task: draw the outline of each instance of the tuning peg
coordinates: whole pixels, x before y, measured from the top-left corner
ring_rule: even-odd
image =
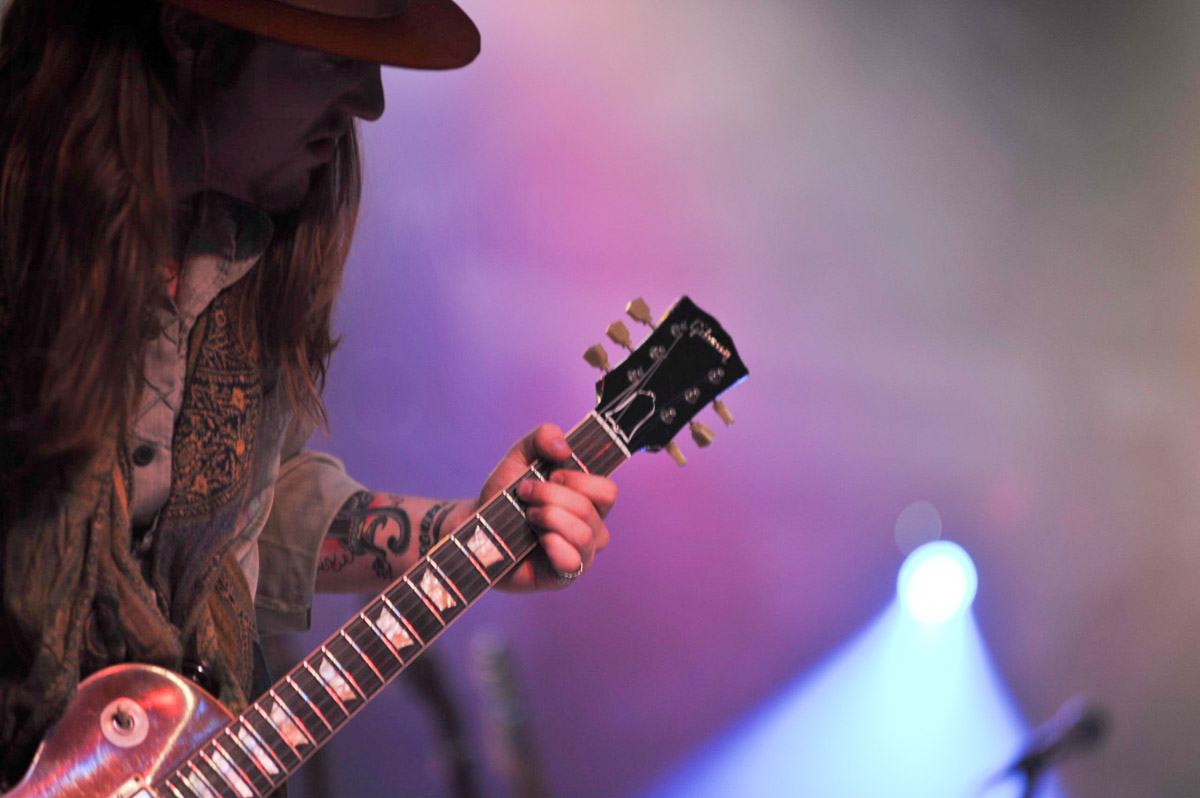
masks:
[[[639,297],[629,303],[626,308],[626,313],[635,320],[652,328],[656,327],[652,315],[648,306],[643,299]]]
[[[630,333],[624,324],[618,320],[609,325],[606,331],[607,336],[614,342],[626,349],[632,351],[632,342]]]
[[[713,408],[725,424],[728,426],[734,424],[734,418],[722,400],[718,399],[712,403]]]
[[[665,450],[680,467],[685,466],[687,462],[686,458],[675,442],[671,441],[665,446]]]
[[[607,354],[602,345],[597,344],[587,349],[583,356],[586,361],[595,368],[608,372],[610,367]]]
[[[693,439],[699,447],[706,447],[712,443],[715,439],[714,433],[704,425],[696,421],[691,421],[690,426]]]

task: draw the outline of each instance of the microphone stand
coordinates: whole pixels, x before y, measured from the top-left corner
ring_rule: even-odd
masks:
[[[1082,696],[1074,696],[1062,705],[1053,717],[1033,732],[1026,748],[1015,762],[996,776],[1000,779],[1020,773],[1024,780],[1023,798],[1033,798],[1042,777],[1048,769],[1069,756],[1097,746],[1106,736],[1110,721],[1107,713],[1101,706],[1087,703]]]

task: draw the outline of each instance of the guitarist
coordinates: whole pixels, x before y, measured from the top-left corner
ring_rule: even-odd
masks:
[[[20,779],[38,742],[60,715],[81,678],[116,662],[149,662],[194,675],[235,712],[270,684],[255,658],[259,633],[305,628],[313,590],[373,592],[392,580],[480,505],[478,500],[445,502],[373,492],[353,481],[333,458],[301,448],[324,415],[320,394],[334,341],[329,323],[359,204],[361,167],[354,126],[385,111],[379,65],[440,69],[464,66],[478,54],[478,31],[450,0],[8,0],[0,30],[0,793]],[[609,540],[604,520],[617,495],[611,480],[564,469],[521,494],[544,547],[512,573],[505,586],[516,591],[560,588],[579,576]],[[544,424],[515,444],[482,486],[481,500],[516,478],[534,457],[563,462],[570,454],[560,430]]]

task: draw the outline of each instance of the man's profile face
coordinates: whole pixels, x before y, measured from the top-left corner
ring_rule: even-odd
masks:
[[[384,112],[384,99],[379,65],[324,54],[264,38],[253,47],[237,77],[206,100],[200,110],[205,122],[208,155],[206,188],[218,190],[251,203],[276,215],[296,209],[307,194],[314,169],[329,161],[340,138],[348,131],[355,117],[374,121]]]

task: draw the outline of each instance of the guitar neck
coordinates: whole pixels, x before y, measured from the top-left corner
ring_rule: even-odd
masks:
[[[561,467],[538,462],[447,537],[261,697],[157,784],[157,794],[177,798],[252,798],[269,794],[419,655],[443,630],[538,546],[538,537],[526,520],[524,506],[516,495],[516,486],[527,479],[547,480],[551,468],[572,468],[602,475],[610,474],[630,457],[629,451],[595,411],[566,435],[574,457]]]

